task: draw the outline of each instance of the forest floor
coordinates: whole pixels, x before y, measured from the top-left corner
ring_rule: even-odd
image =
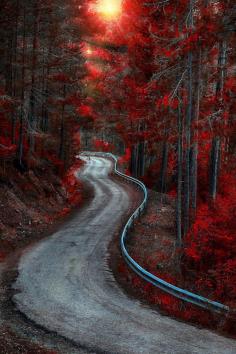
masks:
[[[190,291],[193,291],[192,284],[185,280],[180,268],[180,255],[176,243],[175,218],[175,202],[173,198],[153,191],[149,191],[149,199],[147,208],[144,215],[135,224],[134,228],[130,233],[127,242],[127,247],[132,258],[144,268],[148,271],[166,281]],[[151,305],[156,310],[179,320],[189,322],[201,327],[206,327],[216,330],[225,335],[229,334],[235,336],[235,323],[220,315],[211,313],[207,311],[186,303],[163,292],[137,275],[131,270],[127,266],[122,257],[119,246],[119,234],[117,234],[114,241],[110,244],[110,266],[114,274],[116,279],[130,296],[138,299],[145,304]],[[200,295],[207,296],[207,294],[201,294]]]
[[[61,179],[51,171],[44,173],[41,171],[27,171],[22,173],[13,167],[9,167],[6,179],[1,173],[0,184],[0,274],[4,269],[4,276],[1,274],[0,295],[2,300],[4,298],[8,284],[10,278],[15,277],[14,267],[22,252],[29,246],[55,232],[67,220],[73,216],[73,211],[76,211],[76,207],[84,205],[91,196],[91,191],[84,187],[80,181],[71,177],[75,169],[82,165],[81,160],[69,171],[70,178],[65,177]],[[9,354],[21,353],[28,354],[53,354],[56,352],[49,349],[43,348],[36,343],[32,343],[32,339],[23,338],[4,323],[3,318],[0,318],[0,353]],[[5,272],[5,268],[14,270]],[[10,306],[7,299],[6,307]]]
[[[82,203],[82,185],[76,184],[73,189],[68,194],[66,178],[65,182],[50,170],[45,171],[34,171],[30,170],[23,173],[11,166],[8,170],[6,179],[1,173],[0,182],[0,263],[10,253],[20,247],[24,246],[41,237],[52,230],[54,226],[63,221],[63,217],[69,214],[75,205]],[[72,204],[71,201],[73,193],[76,197]]]

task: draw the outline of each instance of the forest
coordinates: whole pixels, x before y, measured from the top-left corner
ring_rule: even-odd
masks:
[[[5,253],[16,247],[11,238],[17,238],[17,223],[22,222],[21,232],[32,223],[37,229],[37,223],[48,223],[61,217],[82,202],[83,186],[74,176],[74,171],[84,164],[77,158],[79,153],[84,150],[111,152],[119,156],[119,164],[126,173],[143,181],[148,188],[174,201],[175,251],[178,264],[178,279],[172,279],[172,283],[182,284],[195,292],[236,309],[236,69],[236,3],[231,0],[112,0],[90,1],[78,0],[16,0],[8,1],[2,0],[0,6],[0,192],[2,205],[0,209],[0,258],[4,259]],[[10,208],[14,219],[15,211],[9,200],[10,192],[14,203],[19,199],[23,200],[28,214],[27,220],[7,221],[6,210]],[[153,295],[153,289],[138,282],[136,287],[142,287],[147,299]],[[157,259],[152,258],[147,267],[159,274],[156,268]],[[164,305],[167,309],[174,300],[170,298]],[[51,203],[50,209],[44,206]]]

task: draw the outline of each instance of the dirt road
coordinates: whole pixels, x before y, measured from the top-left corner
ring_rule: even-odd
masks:
[[[130,353],[181,354],[231,354],[236,353],[236,342],[232,340],[161,315],[144,306],[137,301],[130,299],[116,283],[107,265],[107,249],[114,233],[121,225],[122,219],[132,207],[132,191],[136,188],[131,186],[126,188],[120,183],[110,178],[109,173],[113,167],[110,160],[91,156],[81,173],[81,178],[88,182],[94,190],[94,197],[87,207],[51,237],[42,241],[22,256],[19,265],[19,275],[13,286],[18,291],[14,296],[14,301],[18,309],[30,319],[47,329],[65,337],[95,353],[119,353],[126,354]]]

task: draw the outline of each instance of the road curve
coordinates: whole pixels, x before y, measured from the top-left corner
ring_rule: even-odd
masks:
[[[94,190],[94,197],[88,206],[50,238],[43,240],[21,258],[19,265],[19,275],[13,286],[17,291],[13,299],[18,309],[36,323],[77,343],[96,353],[117,353],[127,354],[131,353],[180,354],[231,354],[236,353],[236,341],[218,335],[207,330],[202,330],[193,326],[179,322],[159,314],[128,297],[116,283],[108,268],[107,261],[107,248],[117,227],[131,205],[131,199],[132,187],[126,188],[109,177],[109,173],[112,168],[112,162],[106,158],[91,157],[80,174],[81,178],[90,184]]]

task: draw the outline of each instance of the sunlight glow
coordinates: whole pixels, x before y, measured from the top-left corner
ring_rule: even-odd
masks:
[[[89,47],[86,51],[87,56],[88,55],[91,55],[93,53],[91,49]]]
[[[113,20],[119,17],[121,13],[122,7],[122,0],[98,0],[96,6],[96,10],[104,19],[109,20]]]

